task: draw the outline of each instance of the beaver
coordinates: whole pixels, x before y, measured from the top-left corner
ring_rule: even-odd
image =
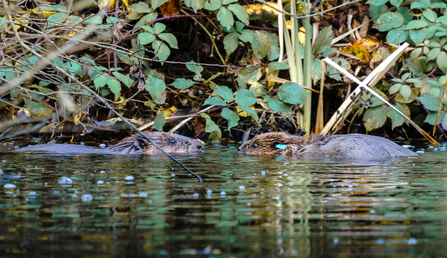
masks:
[[[262,155],[267,154],[303,157],[339,157],[359,159],[382,159],[405,156],[417,156],[417,154],[383,137],[360,134],[337,135],[329,136],[316,135],[307,137],[297,136],[282,132],[280,133],[267,133],[255,136],[254,138],[242,144],[239,149],[241,153],[256,155]]]
[[[127,137],[123,139],[115,145],[102,149],[92,147],[70,144],[43,144],[30,146],[14,150],[17,151],[40,151],[64,154],[86,153],[87,154],[91,153],[110,154],[122,154],[126,155],[139,154],[152,155],[157,154],[161,154],[162,152],[148,141],[146,138],[139,134],[135,134],[135,135]],[[149,138],[168,153],[174,154],[192,154],[204,152],[204,146],[202,142],[198,140],[172,133],[158,132],[144,132]]]

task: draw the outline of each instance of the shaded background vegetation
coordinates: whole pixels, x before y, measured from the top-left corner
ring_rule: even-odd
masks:
[[[214,140],[224,138],[238,140],[248,128],[254,133],[270,131],[288,131],[292,133],[309,133],[314,131],[321,74],[319,59],[328,56],[361,79],[365,77],[402,42],[408,42],[412,45],[375,89],[404,113],[410,116],[420,125],[429,130],[437,124],[436,136],[442,137],[447,123],[445,88],[445,73],[447,65],[445,1],[401,1],[397,0],[363,1],[302,1],[281,3],[285,14],[284,30],[279,26],[278,3],[264,2],[186,0],[130,1],[37,1],[1,1],[1,16],[0,107],[2,140],[28,132],[45,134],[45,140],[88,135],[101,138],[116,137],[105,132],[117,133],[127,127],[93,93],[99,94],[119,113],[140,127],[166,131],[170,129],[185,135]],[[371,132],[384,136],[421,137],[413,129],[405,125],[403,118],[374,98],[364,96],[340,131],[345,133],[354,132]],[[324,87],[324,115],[321,122],[326,122],[356,85],[329,67]],[[287,39],[282,53],[280,44],[281,30],[291,41],[291,49],[287,49]],[[306,113],[311,119],[309,125],[305,125]],[[188,117],[193,118],[184,124],[179,123]],[[290,19],[290,12],[298,19]],[[297,61],[291,63],[292,55]]]

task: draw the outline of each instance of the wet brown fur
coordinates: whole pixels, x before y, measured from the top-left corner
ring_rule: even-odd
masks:
[[[203,144],[198,140],[176,134],[161,132],[144,132],[153,142],[159,146],[164,150],[169,153],[183,153],[202,152],[204,148]],[[123,154],[146,154],[151,155],[161,153],[161,151],[149,142],[146,138],[139,134],[134,135],[125,138],[115,145],[108,148],[109,150],[122,153]]]
[[[342,157],[353,158],[376,159],[380,159],[392,157],[407,156],[415,156],[416,154],[411,151],[396,144],[383,137],[374,136],[359,134],[341,135],[329,136],[315,135],[307,137],[296,136],[285,133],[267,133],[256,136],[252,139],[242,144],[239,149],[241,153],[253,155],[263,155],[267,154],[276,155],[299,156],[306,157]],[[275,147],[279,144],[288,146],[284,149]]]
[[[99,153],[122,154],[126,155],[131,154],[143,154],[150,155],[159,154],[163,153],[146,139],[146,138],[139,134],[135,134],[135,135],[127,137],[122,140],[115,145],[102,149],[94,148],[86,146],[65,144],[47,144],[35,145],[19,149],[15,151],[43,151],[63,154],[78,153]],[[200,153],[204,151],[204,146],[202,142],[198,140],[172,133],[158,132],[145,132],[146,135],[156,144],[168,153],[187,154]]]

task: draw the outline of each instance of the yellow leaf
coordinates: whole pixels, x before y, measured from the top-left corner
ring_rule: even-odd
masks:
[[[115,0],[100,0],[98,4],[101,9],[105,7],[107,7],[110,11],[110,9],[114,9],[115,4]]]
[[[170,108],[165,109],[161,111],[163,114],[165,118],[169,117],[171,114],[177,111],[177,108],[175,106],[171,106]]]
[[[82,122],[80,121],[81,117],[85,114],[85,111],[83,110],[75,114],[73,118],[73,122],[77,125],[78,125]]]

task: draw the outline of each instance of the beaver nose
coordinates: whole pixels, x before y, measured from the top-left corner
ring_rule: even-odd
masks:
[[[196,146],[198,150],[203,151],[203,146],[200,144],[199,144]]]

